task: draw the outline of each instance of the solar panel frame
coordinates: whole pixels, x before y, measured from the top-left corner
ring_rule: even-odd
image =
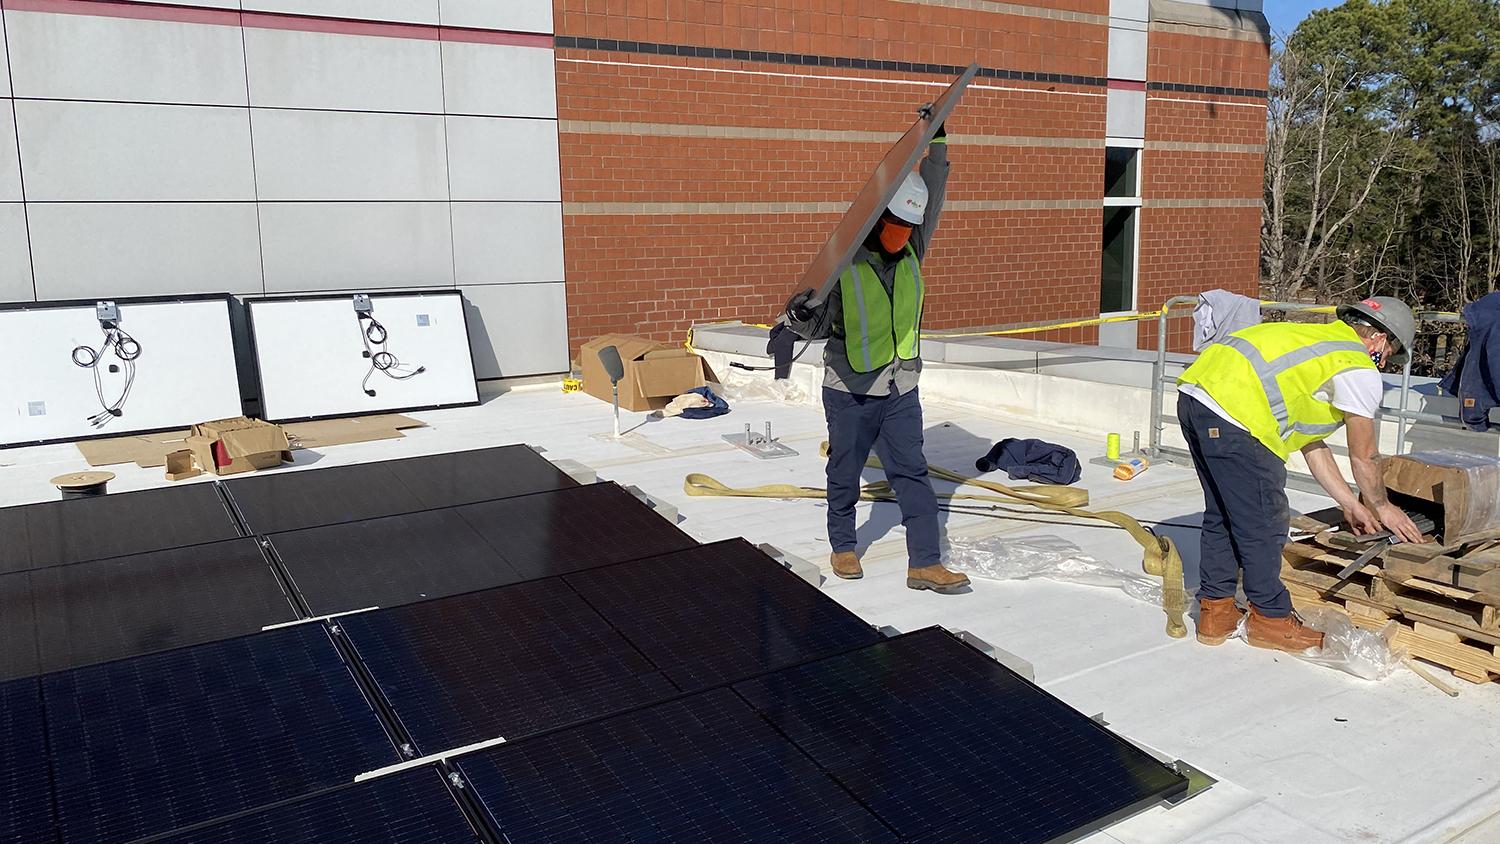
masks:
[[[618,485],[607,482],[466,505],[455,509],[514,568],[522,580],[561,575],[605,565],[694,547],[697,542]]]
[[[906,840],[928,842],[968,839],[1007,844],[1034,844],[1075,839],[1187,789],[1187,779],[1013,672],[937,628],[927,628],[859,650],[734,684],[734,691]],[[1067,793],[1046,790],[1051,785],[1067,788]]]
[[[773,841],[804,842],[897,842],[896,836],[727,689],[719,689],[512,743],[455,761],[469,786],[509,841],[533,844],[586,841],[595,844],[653,841],[728,844]]]
[[[315,623],[47,675],[42,680],[59,824],[65,844],[130,841],[350,782],[357,774],[401,760],[322,627]]]
[[[41,672],[50,673],[256,633],[267,626],[296,620],[298,616],[254,538],[243,538],[39,569],[28,574],[35,612],[37,647]]]
[[[882,637],[873,627],[744,540],[734,539],[564,576],[565,580],[601,615],[685,691],[703,689],[878,642]]]
[[[257,473],[225,480],[224,485],[248,525],[256,533],[277,533],[323,525],[338,524],[566,488],[578,484],[527,445],[506,446],[287,472]]]
[[[22,541],[0,542],[0,574],[237,538],[242,535],[214,485],[210,482],[16,506],[0,510],[0,525],[6,537],[22,537]]]
[[[344,633],[423,755],[503,736],[509,739],[651,703],[678,694],[680,690],[561,580],[554,577],[380,611],[341,617]]]
[[[452,508],[442,508],[336,525],[328,525],[269,535],[268,540],[295,587],[313,614],[322,615],[376,607],[389,607],[517,582],[521,575]]]
[[[441,773],[430,766],[314,794],[305,798],[159,838],[157,844],[358,844],[479,844],[470,824],[444,784]]]

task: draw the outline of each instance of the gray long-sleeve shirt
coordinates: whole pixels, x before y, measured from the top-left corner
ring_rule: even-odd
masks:
[[[920,356],[911,360],[896,359],[882,369],[867,373],[859,373],[852,368],[846,353],[840,285],[835,285],[829,298],[814,311],[811,319],[804,321],[788,318],[789,328],[808,340],[827,339],[824,352],[825,387],[853,394],[883,396],[893,393],[902,395],[917,387],[922,365]],[[942,214],[949,168],[945,143],[933,143],[919,166],[919,173],[927,186],[929,194],[922,224],[913,228],[909,242],[919,263],[923,260]],[[887,261],[861,244],[853,260],[868,263],[893,298],[898,259]]]

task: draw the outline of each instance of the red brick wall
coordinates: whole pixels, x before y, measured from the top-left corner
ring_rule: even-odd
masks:
[[[1148,150],[1143,175],[1143,196],[1148,204],[1142,216],[1138,302],[1142,310],[1155,310],[1170,297],[1221,288],[1252,297],[1259,294],[1259,252],[1265,112],[1263,98],[1155,90],[1148,93],[1146,135]],[[1264,43],[1213,36],[1213,30],[1201,29],[1202,35],[1159,30],[1150,33],[1148,79],[1154,82],[1264,90],[1270,62]],[[1190,351],[1190,308],[1170,322],[1169,348],[1174,351]],[[1142,324],[1140,347],[1156,348],[1156,324]]]
[[[885,138],[828,138],[825,133],[899,133],[951,77],[935,74],[660,55],[622,49],[569,48],[569,36],[961,66],[975,60],[988,68],[1074,77],[1050,82],[979,78],[949,120],[952,173],[943,223],[923,268],[929,283],[927,329],[997,326],[1093,316],[1098,311],[1106,42],[1105,0],[1055,0],[1050,8],[1083,14],[1084,20],[1005,14],[889,0],[781,0],[777,3],[689,0],[557,0],[557,69],[570,332],[573,346],[613,330],[678,340],[694,321],[770,322],[842,213],[805,206],[850,201],[889,146]],[[795,213],[774,213],[765,203],[790,203]],[[1171,277],[1153,276],[1151,296]],[[1148,226],[1141,246],[1158,249]],[[757,130],[773,130],[789,137],[757,137]],[[1017,138],[1049,138],[1044,144],[1026,144]],[[670,203],[694,203],[691,209],[672,210]],[[1223,169],[1204,159],[1199,169]]]

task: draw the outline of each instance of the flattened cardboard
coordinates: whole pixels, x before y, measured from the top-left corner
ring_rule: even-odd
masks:
[[[94,467],[132,462],[143,468],[163,467],[166,454],[183,448],[183,442],[190,433],[187,429],[154,434],[136,435],[105,439],[80,441],[75,444],[88,463]]]
[[[371,416],[314,420],[283,425],[293,449],[306,448],[324,448],[330,446],[392,439],[405,437],[401,429],[424,427],[426,423],[400,414],[380,414]]]
[[[616,346],[624,366],[624,375],[619,384],[620,407],[626,411],[639,412],[662,409],[675,397],[715,379],[705,361],[679,345],[627,335],[611,334],[598,337],[583,345],[579,354],[585,392],[605,402],[612,402],[612,384],[598,357],[598,350],[609,345]]]

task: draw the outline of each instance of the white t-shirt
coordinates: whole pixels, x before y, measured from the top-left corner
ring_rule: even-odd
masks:
[[[1373,419],[1378,412],[1384,392],[1384,382],[1378,370],[1359,368],[1337,374],[1312,394],[1315,399],[1327,402],[1345,413]],[[1242,430],[1248,430],[1231,416],[1204,390],[1197,384],[1184,384],[1179,386],[1179,392],[1190,396],[1230,424]]]

